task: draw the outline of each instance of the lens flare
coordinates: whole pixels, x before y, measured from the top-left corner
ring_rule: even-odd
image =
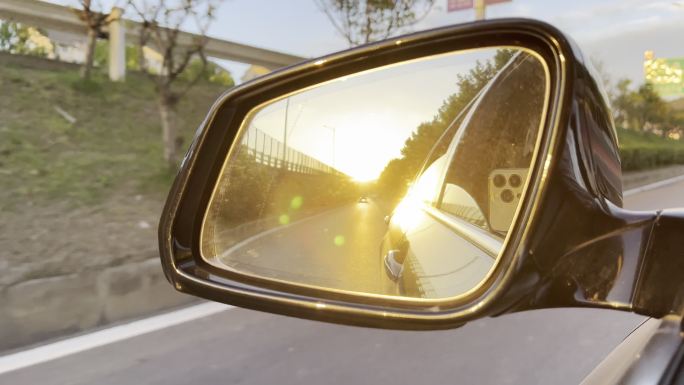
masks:
[[[344,245],[345,243],[345,237],[342,235],[336,235],[333,241],[335,245],[339,247]]]
[[[291,209],[295,210],[300,209],[303,203],[303,197],[299,195],[297,195],[291,199],[290,206]]]

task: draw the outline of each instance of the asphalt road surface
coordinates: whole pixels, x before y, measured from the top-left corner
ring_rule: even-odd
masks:
[[[300,283],[354,291],[386,294],[384,289],[392,284],[383,270],[382,260],[379,255],[379,247],[387,227],[383,220],[387,213],[382,206],[372,200],[365,203],[356,202],[322,212],[289,225],[282,230],[268,231],[242,242],[221,253],[218,262],[239,271]]]
[[[398,332],[330,325],[239,309],[231,309],[214,315],[29,367],[0,375],[0,384],[280,384],[344,384],[577,384],[631,331],[643,321],[643,317],[617,311],[582,309],[560,309],[526,312],[479,320],[459,329],[435,332]],[[684,206],[684,182],[627,197],[625,206],[632,209],[649,209]]]
[[[669,208],[684,208],[684,181],[682,181],[651,190],[636,193],[636,194],[628,196],[624,199],[624,206],[629,209],[636,210],[647,210]]]

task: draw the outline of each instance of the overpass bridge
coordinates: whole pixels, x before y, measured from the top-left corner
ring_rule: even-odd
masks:
[[[46,30],[50,38],[58,41],[80,43],[86,40],[87,28],[79,17],[78,10],[69,7],[38,0],[0,0],[0,19],[16,21]],[[209,37],[204,51],[206,56],[265,67],[270,70],[300,62],[306,58],[225,40]],[[123,18],[120,9],[114,8],[111,13],[111,22],[104,28],[110,42],[109,63],[109,75],[112,80],[122,80],[125,76],[125,51],[126,41],[137,42],[141,25],[138,21]],[[180,45],[190,46],[202,36],[188,32],[182,32],[179,38]]]

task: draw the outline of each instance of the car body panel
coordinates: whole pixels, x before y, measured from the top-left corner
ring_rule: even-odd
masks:
[[[421,205],[408,209],[411,213],[402,213],[393,217],[407,215],[412,218],[411,225],[401,230],[391,230],[400,237],[395,243],[385,242],[382,249],[383,256],[390,250],[399,250],[402,256],[403,271],[397,283],[399,286],[397,292],[401,295],[423,298],[442,298],[467,291],[478,284],[488,273],[495,261],[495,256],[479,248],[466,239],[454,233],[453,229],[431,215],[425,207]],[[464,222],[464,226],[473,226]],[[458,217],[451,220],[459,221]],[[392,223],[392,227],[397,225]]]
[[[652,318],[645,321],[635,330],[618,346],[582,381],[581,385],[641,385],[654,384],[665,385],[677,383],[681,380],[682,371],[680,366],[682,358],[682,350],[684,343],[681,330],[682,318],[677,316],[668,316],[661,319]]]
[[[389,232],[394,235],[386,237],[381,251],[385,258],[390,250],[400,251],[386,266],[403,263],[403,272],[398,282],[400,295],[421,298],[446,298],[465,293],[474,288],[485,278],[495,263],[503,244],[503,239],[511,224],[520,198],[513,196],[509,203],[492,198],[491,178],[494,173],[505,180],[500,187],[507,184],[507,176],[514,175],[519,178],[516,191],[522,191],[525,180],[519,176],[527,174],[527,168],[510,168],[529,165],[521,154],[535,142],[543,111],[543,103],[531,103],[543,99],[543,87],[528,85],[530,78],[536,79],[542,69],[534,58],[520,51],[510,59],[457,116],[434,145],[427,159],[437,159],[430,164],[426,164],[403,200],[399,203],[391,220]],[[500,141],[515,149],[506,153],[488,156],[486,160],[477,158],[479,151],[467,145],[480,138],[488,146],[495,146]],[[508,136],[504,136],[492,110],[504,115]],[[516,124],[512,122],[522,104],[529,109]],[[478,238],[479,242],[475,242],[453,228],[459,227]],[[500,84],[505,84],[504,90],[516,90],[509,94],[501,91]],[[444,146],[447,152],[438,157]],[[392,269],[387,269],[391,276],[395,274]],[[472,194],[479,194],[479,201]],[[508,141],[512,135],[516,141]],[[498,228],[493,227],[495,221]]]

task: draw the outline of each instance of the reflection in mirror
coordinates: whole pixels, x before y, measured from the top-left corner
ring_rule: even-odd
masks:
[[[259,106],[248,114],[221,173],[208,206],[201,233],[201,255],[209,263],[221,269],[308,286],[371,294],[439,299],[456,296],[475,289],[493,267],[512,222],[525,187],[544,114],[548,88],[546,65],[530,50],[512,47],[495,47],[444,54],[396,64],[329,81]]]

